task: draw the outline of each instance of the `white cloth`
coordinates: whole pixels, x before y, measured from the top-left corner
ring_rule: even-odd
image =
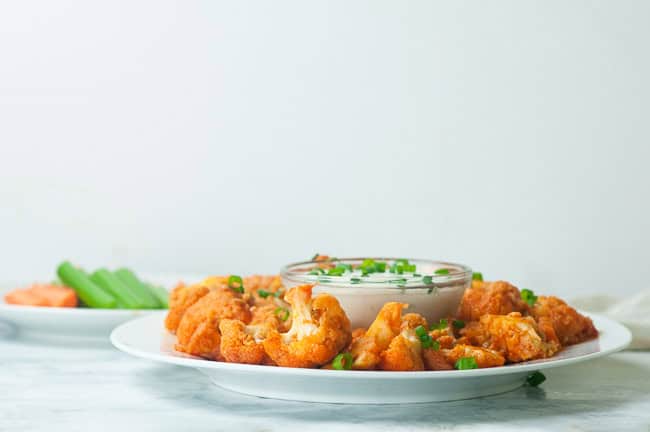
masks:
[[[650,349],[650,291],[643,291],[635,295],[624,298],[620,298],[604,295],[597,295],[577,298],[570,302],[570,305],[583,310],[603,315],[613,319],[625,325],[631,332],[633,337],[632,342],[629,348],[634,349]]]

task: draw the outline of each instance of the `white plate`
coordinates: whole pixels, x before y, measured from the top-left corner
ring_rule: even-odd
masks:
[[[157,313],[121,325],[112,332],[111,341],[115,347],[134,356],[160,362],[196,368],[205,374],[216,385],[240,393],[271,398],[317,402],[370,404],[430,402],[464,399],[501,393],[520,387],[531,372],[580,362],[599,357],[621,350],[629,344],[631,339],[630,332],[622,325],[603,317],[589,314],[601,334],[598,339],[569,347],[551,359],[540,360],[494,368],[459,371],[389,372],[377,371],[345,371],[310,369],[299,369],[209,361],[174,352],[175,337],[164,330],[163,323],[165,313]]]
[[[156,310],[95,309],[89,308],[64,308],[25,306],[7,304],[4,300],[4,294],[15,287],[26,286],[30,284],[10,284],[4,283],[0,293],[0,323],[8,323],[23,335],[42,338],[107,338],[115,327],[129,320],[160,311]],[[145,279],[166,287],[174,286],[179,280],[191,281],[197,278],[191,275],[146,275]]]

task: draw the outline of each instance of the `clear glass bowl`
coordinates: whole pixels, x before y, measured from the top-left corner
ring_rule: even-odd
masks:
[[[314,293],[327,292],[338,299],[351,321],[353,328],[366,327],[372,322],[381,308],[386,302],[395,301],[409,304],[408,312],[416,312],[422,314],[431,323],[455,313],[465,290],[472,284],[472,270],[467,266],[455,263],[420,259],[407,259],[380,257],[362,257],[360,258],[333,258],[327,261],[307,261],[290,264],[282,268],[281,275],[284,285],[288,288],[303,284],[315,284]],[[359,268],[366,259],[386,264],[385,272],[375,272],[362,276]],[[416,267],[414,272],[395,273],[388,270],[394,265],[403,265],[405,261]],[[351,266],[354,272],[347,271],[340,275],[327,273],[338,266]]]

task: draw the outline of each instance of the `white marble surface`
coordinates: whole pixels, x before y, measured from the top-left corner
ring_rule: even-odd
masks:
[[[117,351],[104,341],[43,341],[17,335],[0,325],[0,431],[217,431],[226,430],[249,431],[392,431],[485,431],[490,430],[511,431],[650,431],[650,352],[624,352],[599,360],[549,371],[547,381],[539,388],[524,388],[494,397],[445,403],[395,406],[353,406],[291,402],[263,399],[231,393],[213,386],[197,371],[174,366],[164,366],[132,358]]]

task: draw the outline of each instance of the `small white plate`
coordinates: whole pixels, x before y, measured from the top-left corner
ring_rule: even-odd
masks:
[[[121,325],[112,332],[111,341],[116,348],[135,356],[159,362],[197,368],[207,376],[216,385],[240,393],[270,398],[316,402],[368,404],[412,403],[457,400],[496,394],[512,390],[521,386],[528,375],[534,371],[576,363],[600,357],[623,349],[631,342],[630,332],[621,324],[597,315],[589,314],[600,333],[599,338],[567,348],[551,359],[540,360],[494,368],[457,371],[390,372],[376,371],[346,371],[311,369],[299,369],[209,361],[185,355],[174,351],[175,337],[164,330],[163,323],[165,313],[157,313]]]
[[[7,304],[4,300],[4,294],[15,287],[26,286],[30,284],[11,284],[3,283],[0,292],[0,323],[7,323],[14,327],[22,335],[39,338],[107,338],[115,327],[129,320],[160,311],[158,310],[97,309],[87,308],[65,308],[26,306]],[[188,275],[146,275],[145,280],[150,281],[162,286],[171,287],[180,280],[190,281],[195,280],[196,276]]]

